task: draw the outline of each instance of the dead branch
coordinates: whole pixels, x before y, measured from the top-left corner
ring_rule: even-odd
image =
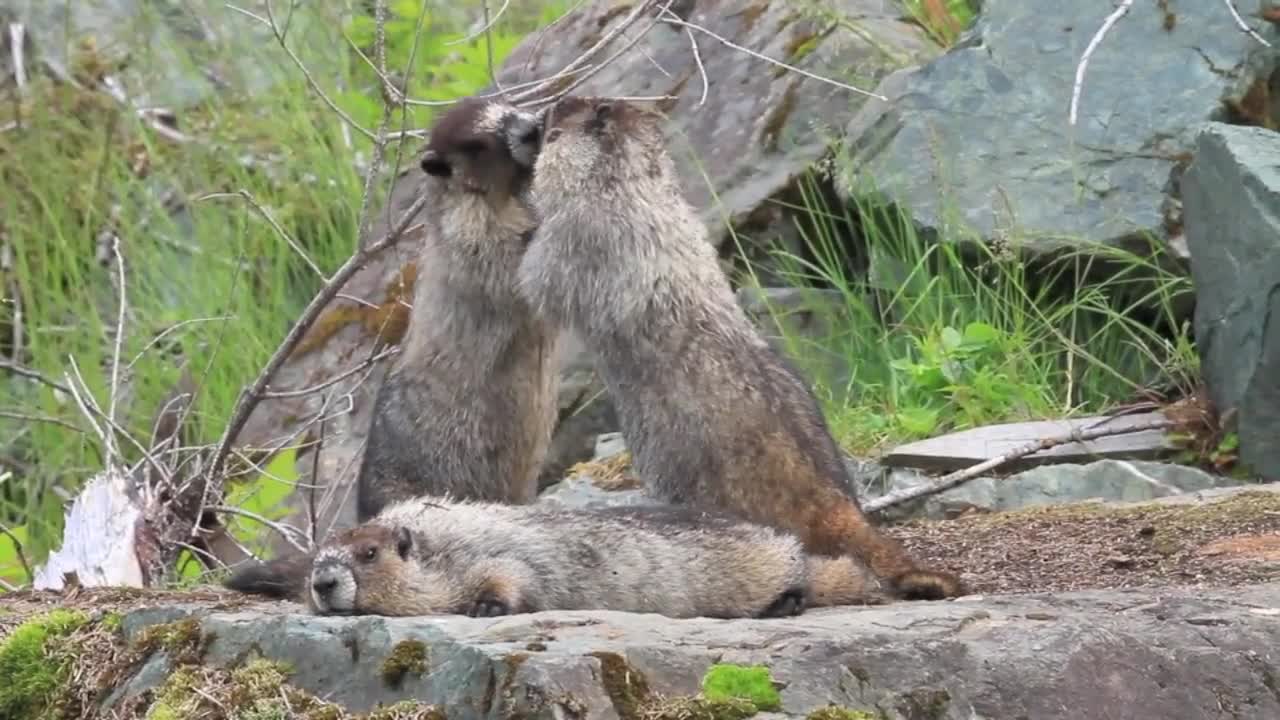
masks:
[[[737,44],[702,26],[683,20],[663,8],[665,13],[660,21],[669,24],[700,32],[716,40],[727,47],[755,58],[797,74],[869,97],[888,102],[887,97],[873,92],[864,90],[799,68]]]
[[[1247,34],[1259,43],[1267,47],[1271,47],[1271,44],[1246,23],[1241,16],[1234,4],[1233,0],[1223,0],[1228,10],[1239,29]]]
[[[0,360],[0,369],[15,375],[32,380],[51,388],[68,396],[72,395],[72,391],[68,386],[50,379],[36,371],[19,365],[14,362],[5,360]]]
[[[1104,427],[1077,429],[1063,435],[1043,438],[1028,443],[995,457],[961,470],[943,476],[929,483],[892,492],[863,504],[864,511],[871,513],[921,497],[934,494],[962,484],[1011,461],[1057,446],[1073,442],[1084,442],[1100,438],[1151,430],[1173,428],[1179,423],[1166,419],[1137,424],[1110,428]]]
[[[1093,54],[1111,28],[1127,13],[1133,4],[1134,0],[1123,0],[1121,4],[1106,18],[1101,26],[1091,39],[1083,52],[1076,69],[1069,111],[1069,123],[1072,127],[1076,125],[1079,100],[1082,89],[1087,66]]]

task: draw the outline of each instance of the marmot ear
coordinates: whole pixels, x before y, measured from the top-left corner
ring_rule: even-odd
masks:
[[[408,528],[404,526],[398,526],[395,531],[394,538],[395,539],[396,551],[402,560],[407,560],[410,552],[413,546],[413,540],[412,535]]]
[[[422,169],[426,174],[437,177],[446,178],[450,176],[451,172],[451,167],[441,154],[433,150],[427,150],[423,156],[420,165]]]
[[[605,101],[596,105],[595,110],[595,122],[602,125],[611,115],[613,104],[610,102]]]

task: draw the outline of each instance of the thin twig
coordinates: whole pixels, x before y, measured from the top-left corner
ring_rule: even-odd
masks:
[[[376,135],[359,124],[323,91],[306,66],[293,50],[289,47],[274,20],[270,3],[266,3],[267,17],[263,17],[242,8],[226,3],[225,7],[255,20],[267,26],[272,32],[278,43],[302,73],[308,84],[324,103],[348,125],[370,140],[376,140]]]
[[[68,395],[72,394],[71,390],[68,386],[50,379],[46,377],[37,371],[21,366],[11,361],[4,360],[0,360],[0,370],[4,370],[15,375],[36,381],[53,389]]]
[[[1105,19],[1102,25],[1089,42],[1081,57],[1076,69],[1069,111],[1069,124],[1075,127],[1077,119],[1077,112],[1087,66],[1093,54],[1105,36],[1119,19],[1127,13],[1135,0],[1123,0],[1121,4]]]
[[[8,410],[0,410],[0,417],[3,417],[28,422],[34,422],[57,425],[74,431],[87,434],[86,430],[68,421],[59,418],[48,416],[27,414]]]
[[[578,71],[598,52],[612,42],[614,38],[621,34],[643,14],[651,9],[656,0],[641,0],[619,24],[601,37],[589,48],[559,71],[551,76],[535,83],[528,89],[510,96],[510,102],[517,105],[537,96],[545,89],[552,86],[563,77]]]
[[[1074,442],[1083,442],[1100,438],[1145,431],[1175,427],[1177,423],[1172,420],[1164,419],[1139,424],[1108,428],[1102,427],[1094,429],[1077,429],[1063,435],[1039,439],[1013,449],[999,456],[943,476],[927,484],[907,488],[887,494],[863,505],[864,512],[872,513],[917,498],[937,493],[959,485],[993,469],[1012,461],[1056,446]]]
[[[7,525],[0,523],[0,533],[8,537],[14,545],[16,555],[29,581],[35,578],[24,551],[23,545],[16,535]]]
[[[126,281],[123,257],[119,249],[120,240],[118,234],[112,233],[112,252],[115,260],[118,277],[119,289],[119,305],[111,368],[111,384],[109,390],[108,408],[107,419],[110,424],[115,425],[116,412],[120,390],[119,385],[120,356],[125,332],[125,317],[127,308],[126,293]],[[113,447],[109,447],[106,452],[110,457]],[[114,444],[114,435],[111,440]]]
[[[669,7],[676,0],[666,0],[655,17],[633,37],[604,61],[598,65],[596,69],[586,72],[557,92],[549,96],[536,100],[532,105],[552,103],[566,96],[612,62],[638,44],[644,37],[662,18],[662,14],[668,12]]]
[[[283,391],[268,391],[263,394],[263,398],[281,398],[300,397],[315,393],[330,387],[363,370],[370,365],[399,352],[399,348],[389,348],[365,360],[344,372],[321,383],[313,386],[297,390]]]
[[[505,12],[510,4],[510,0],[504,0],[503,4],[492,18],[489,18],[488,6],[487,1],[482,3],[484,15],[483,26],[475,31],[462,38],[444,43],[445,46],[449,46],[461,44],[472,41],[481,35],[489,33],[491,29],[497,22]]]
[[[685,32],[690,40],[691,49],[702,83],[702,89],[700,97],[696,107],[701,107],[705,104],[709,91],[709,78],[702,59],[696,37],[691,28],[685,28]],[[670,11],[666,11],[671,15]]]
[[[1242,31],[1248,34],[1259,43],[1267,47],[1271,47],[1271,44],[1246,23],[1241,16],[1234,4],[1233,0],[1223,0],[1235,22]]]
[[[215,199],[230,198],[239,198],[244,200],[264,218],[272,228],[304,261],[311,270],[319,277],[322,282],[327,281],[327,277],[315,262],[307,253],[288,233],[278,222],[269,211],[256,200],[248,190],[241,189],[233,193],[211,193],[195,198],[196,203]]]
[[[292,533],[296,533],[298,537],[306,538],[305,534],[301,530],[290,525],[274,522],[254,512],[235,507],[222,505],[206,505],[203,510],[241,516],[253,520],[275,531],[295,548],[303,553],[307,552],[306,547],[296,541]]]
[[[686,21],[668,13],[669,16],[661,18],[661,22],[692,29],[707,35],[728,47],[787,70],[818,81],[883,101],[888,100],[885,96],[858,88],[805,70],[770,57],[761,53],[736,44],[706,28]]]
[[[202,318],[194,318],[178,322],[166,328],[149,341],[126,366],[126,372],[131,371],[136,364],[142,358],[145,353],[157,344],[164,338],[171,333],[185,326],[204,322],[230,320],[236,317],[228,314],[214,317]]]

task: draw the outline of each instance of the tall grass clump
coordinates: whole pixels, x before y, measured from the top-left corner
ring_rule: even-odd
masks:
[[[121,70],[120,54],[100,50],[89,28],[70,52],[72,83],[33,73],[20,95],[12,87],[1,107],[0,164],[0,247],[5,255],[0,271],[6,303],[0,304],[0,357],[66,386],[66,373],[78,373],[104,408],[110,393],[119,294],[115,247],[124,258],[126,310],[120,357],[119,427],[146,446],[152,419],[185,370],[194,379],[197,395],[187,425],[195,443],[216,443],[240,391],[262,368],[306,303],[355,248],[371,143],[328,107],[285,51],[252,19],[212,2],[219,26],[240,23],[265,38],[259,42],[157,48],[143,43],[129,54],[130,93],[146,92],[149,81],[183,72],[197,82],[219,62],[254,68],[252,88],[211,92],[198,104],[176,108],[177,129],[189,141],[173,142],[100,89],[104,78]],[[61,536],[62,507],[103,464],[101,445],[72,396],[0,369],[0,522],[22,541],[28,560],[39,561]],[[451,99],[477,92],[524,34],[555,17],[558,5],[540,2],[505,17],[487,33],[468,40],[459,23],[437,18],[421,0],[389,3],[387,55],[388,78],[419,99]],[[323,92],[364,129],[394,131],[427,127],[438,107],[397,108],[383,119],[382,80],[373,69],[373,18],[345,13],[346,3],[304,3],[289,10],[287,42]],[[379,205],[395,166],[403,167],[420,142],[413,138],[387,146],[389,168],[375,184],[372,207]],[[0,534],[0,579],[25,580],[12,574],[12,538]],[[116,443],[126,462],[138,462],[142,453],[126,439]],[[454,17],[478,18],[480,3],[468,2]],[[271,216],[264,218],[241,193],[247,194]],[[148,18],[139,18],[138,37],[146,37]]]
[[[875,193],[859,194],[848,206],[831,208],[812,177],[802,182],[799,251],[773,246],[770,255],[786,285],[833,290],[837,301],[816,304],[828,330],[822,337],[801,337],[779,322],[786,349],[811,371],[834,431],[849,450],[866,453],[890,444],[996,422],[1052,418],[1097,411],[1133,398],[1149,386],[1189,388],[1198,374],[1188,326],[1181,320],[1179,307],[1191,291],[1189,279],[1165,266],[1159,253],[1140,254],[1114,248],[1082,247],[1043,261],[1029,262],[1011,240],[990,243],[921,235],[904,210],[874,199]],[[755,282],[751,267],[746,282]]]

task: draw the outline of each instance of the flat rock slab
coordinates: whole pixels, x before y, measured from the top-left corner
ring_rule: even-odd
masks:
[[[780,691],[782,717],[800,717],[831,704],[892,720],[1059,719],[1280,718],[1280,582],[1229,590],[1175,589],[964,598],[956,601],[817,610],[785,620],[672,620],[657,616],[608,612],[542,613],[501,618],[320,618],[289,612],[290,604],[254,606],[231,612],[211,612],[199,605],[179,605],[129,612],[122,625],[129,636],[146,626],[186,616],[195,618],[207,639],[201,663],[229,668],[256,654],[290,664],[293,684],[357,711],[409,698],[440,704],[450,720],[524,717],[629,720],[642,716],[655,697],[697,694],[701,677],[715,662],[766,665]],[[379,670],[398,645],[408,639],[424,643],[425,664],[390,688]],[[164,680],[166,662],[162,652],[118,689],[121,698]]]
[[[895,448],[879,460],[887,467],[914,467],[929,471],[946,472],[965,468],[999,456],[1041,439],[1061,437],[1086,430],[1108,428],[1119,431],[1125,428],[1137,428],[1167,419],[1162,412],[1153,412],[1108,418],[1104,416],[1062,420],[1013,423],[985,426],[909,443]],[[1103,458],[1151,459],[1167,455],[1177,449],[1164,430],[1142,430],[1080,442],[1069,442],[1019,458],[1001,466],[1002,470],[1022,469],[1050,462],[1086,462]]]

